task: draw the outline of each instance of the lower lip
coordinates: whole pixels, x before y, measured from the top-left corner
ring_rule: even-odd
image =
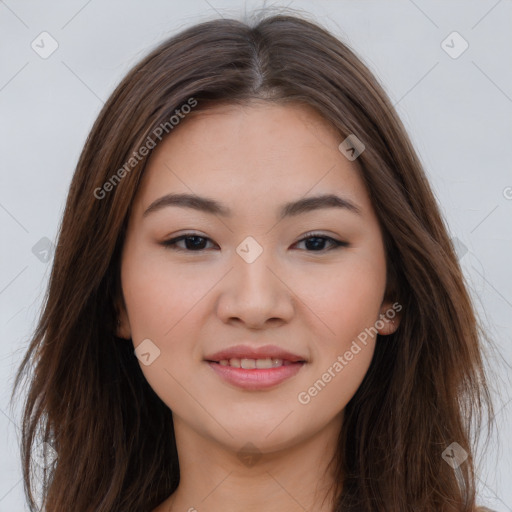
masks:
[[[293,363],[289,365],[266,369],[246,369],[220,365],[219,363],[207,362],[210,367],[223,379],[231,384],[244,389],[253,390],[257,390],[269,388],[274,386],[297,374],[305,363]]]

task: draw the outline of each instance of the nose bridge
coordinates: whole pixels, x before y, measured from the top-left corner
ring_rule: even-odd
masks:
[[[236,249],[235,267],[236,281],[240,284],[240,288],[237,292],[245,292],[250,295],[251,293],[258,294],[265,294],[271,292],[276,293],[274,281],[276,278],[270,269],[273,265],[274,258],[271,249],[261,244],[253,236],[248,236],[240,243]]]
[[[271,250],[264,247],[254,238],[249,236],[236,247],[231,275],[223,291],[219,306],[219,315],[226,317],[236,317],[245,323],[255,326],[264,324],[266,320],[273,318],[287,318],[292,312],[289,294],[285,285],[276,275],[276,260]]]

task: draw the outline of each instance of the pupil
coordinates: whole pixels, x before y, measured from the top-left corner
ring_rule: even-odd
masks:
[[[321,250],[323,248],[318,246],[321,245],[326,242],[325,241],[324,239],[317,237],[312,237],[307,240],[306,241],[306,246],[309,248],[316,248]],[[310,241],[313,240],[317,242],[312,244],[311,245]]]
[[[196,249],[200,248],[204,248],[201,246],[204,244],[204,240],[202,237],[196,236],[191,236],[186,238],[186,244],[188,249],[194,248]],[[193,243],[189,244],[189,243],[192,239],[196,241]],[[200,242],[203,241],[203,243]]]

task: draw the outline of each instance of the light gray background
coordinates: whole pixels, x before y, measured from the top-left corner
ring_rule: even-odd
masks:
[[[512,75],[509,58],[512,47],[512,4],[510,0],[431,2],[416,0],[384,1],[292,1],[267,3],[305,11],[349,44],[381,80],[410,133],[460,251],[460,260],[477,307],[500,352],[489,357],[500,438],[493,440],[490,450],[480,454],[480,502],[499,512],[512,511],[512,434],[510,378],[512,328],[512,171]],[[65,2],[0,0],[0,153],[1,157],[0,216],[2,249],[0,253],[0,384],[0,511],[25,510],[18,452],[19,408],[11,410],[8,403],[14,375],[34,327],[49,274],[51,258],[45,262],[45,237],[54,243],[73,171],[86,137],[102,105],[124,74],[160,41],[188,25],[222,16],[244,19],[244,11],[262,7],[262,2],[215,0],[164,1],[74,0]],[[457,58],[452,58],[440,44],[456,30],[470,46]],[[42,45],[39,35],[45,30],[59,43],[56,51],[44,60],[32,49],[31,43]],[[453,53],[463,47],[451,36],[448,41]]]

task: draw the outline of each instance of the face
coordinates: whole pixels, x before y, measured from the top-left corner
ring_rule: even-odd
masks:
[[[315,112],[303,106],[279,106],[256,102],[243,106],[220,106],[190,115],[154,149],[135,198],[122,254],[121,278],[124,301],[118,335],[132,341],[144,376],[160,398],[172,411],[176,421],[206,438],[236,450],[250,441],[262,452],[289,447],[316,434],[329,425],[341,423],[344,408],[358,388],[370,364],[376,339],[374,327],[382,334],[391,334],[399,322],[387,320],[393,304],[383,302],[386,286],[386,260],[381,231],[356,163],[348,160],[337,148],[343,138]],[[210,201],[170,201],[169,194],[191,194]],[[289,204],[326,195],[338,196],[338,200],[307,201],[285,208]],[[215,356],[217,352],[236,348],[232,352]]]

